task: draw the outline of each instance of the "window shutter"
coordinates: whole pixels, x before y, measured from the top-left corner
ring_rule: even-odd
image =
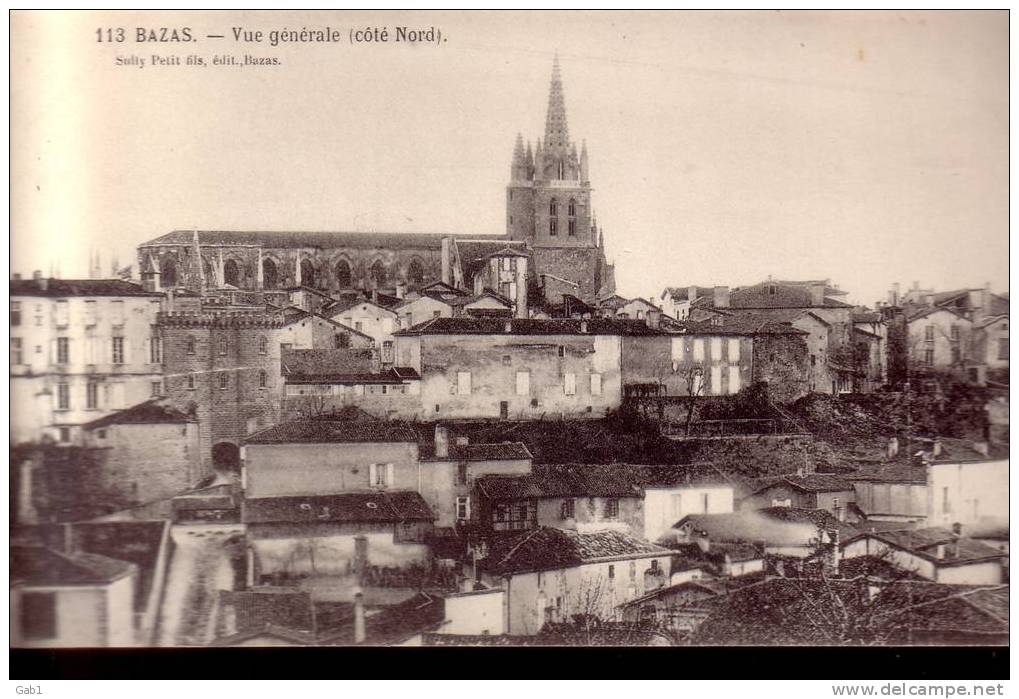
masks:
[[[575,395],[576,391],[576,376],[572,373],[566,373],[564,377],[564,391],[565,395]]]
[[[377,471],[378,465],[373,463],[369,465],[369,486],[375,486],[377,479]]]
[[[389,462],[386,466],[385,482],[387,486],[392,487],[394,483],[394,464]]]
[[[590,380],[591,384],[590,389],[591,394],[596,396],[601,395],[602,391],[602,378],[601,374],[593,373],[595,374],[591,374]]]

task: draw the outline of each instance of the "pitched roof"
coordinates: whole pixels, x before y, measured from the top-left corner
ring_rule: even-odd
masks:
[[[968,320],[964,314],[954,308],[943,306],[921,306],[919,307],[906,307],[905,314],[907,322],[911,322],[922,319],[930,315],[940,312],[944,312],[952,314],[962,320]]]
[[[432,521],[435,517],[421,495],[415,491],[376,491],[323,495],[310,495],[244,499],[242,506],[242,521],[246,523],[303,523],[326,522],[379,522]]]
[[[773,480],[767,484],[760,487],[754,492],[758,492],[781,484],[785,484],[804,492],[820,493],[850,491],[854,489],[852,483],[837,475],[820,473],[813,473],[801,475],[787,475]]]
[[[469,282],[473,279],[476,273],[486,265],[489,258],[504,251],[515,256],[527,256],[525,244],[521,242],[500,240],[468,240],[456,240],[456,247],[459,257],[464,278]]]
[[[939,566],[955,566],[988,560],[1005,558],[1005,554],[997,549],[975,540],[964,537],[959,537],[949,530],[936,527],[897,531],[871,532],[863,532],[847,539],[843,543],[869,537],[903,550],[908,551]],[[943,557],[938,556],[939,547],[944,553]]]
[[[467,237],[459,234],[431,233],[365,232],[338,231],[334,232],[290,231],[205,231],[197,231],[199,245],[242,246],[273,248],[332,248],[343,247],[366,248],[418,248],[440,249],[442,237],[460,238]],[[141,244],[139,247],[166,245],[193,245],[195,232],[191,230],[176,230]],[[499,236],[491,236],[494,244],[506,244]],[[470,238],[484,238],[484,236],[470,236]]]
[[[773,281],[733,290],[730,294],[730,307],[735,308],[804,308],[818,306],[813,301],[811,291],[805,286],[798,283],[791,284]],[[825,297],[820,305],[827,307],[840,307],[851,308],[851,305]]]
[[[864,464],[857,467],[856,471],[843,475],[845,479],[852,481],[866,481],[881,482],[925,484],[927,480],[927,468],[923,463],[901,462],[891,462],[887,463]]]
[[[416,433],[404,423],[389,421],[360,421],[338,420],[328,416],[320,418],[297,420],[281,423],[250,435],[245,440],[246,444],[330,443],[403,442],[417,442]]]
[[[808,333],[783,322],[777,322],[748,315],[727,315],[721,324],[716,324],[706,320],[702,321],[670,321],[668,325],[670,332],[677,334],[716,336],[799,335],[807,335]]]
[[[338,376],[350,374],[371,374],[372,349],[342,348],[340,349],[283,349],[281,356],[281,373],[286,377]]]
[[[197,421],[196,419],[180,411],[160,403],[160,399],[152,399],[89,422],[82,425],[82,429],[91,430],[115,424],[177,424]]]
[[[836,528],[840,523],[827,511],[785,507],[773,507],[754,511],[743,511],[728,513],[687,515],[673,526],[677,529],[687,527],[714,542],[761,541],[773,545],[803,545],[817,536],[817,527]]]
[[[506,319],[461,317],[457,318],[434,318],[393,334],[402,336],[419,335],[454,335],[467,334],[500,335],[660,335],[663,332],[650,328],[644,321],[625,319],[604,319],[594,318],[586,320],[574,319]],[[509,322],[510,332],[505,331]],[[582,327],[586,327],[586,331],[582,331]]]
[[[15,546],[10,547],[10,573],[12,586],[69,586],[106,584],[131,573],[136,570],[136,566],[130,563],[98,554],[79,552],[71,554],[66,554],[40,546]]]
[[[365,639],[362,645],[379,646],[397,644],[421,633],[437,630],[445,620],[445,599],[423,592],[419,592],[412,597],[397,604],[384,607],[365,618]],[[320,634],[319,643],[323,645],[355,645],[353,618],[339,627]]]
[[[708,464],[682,465],[581,464],[535,464],[528,475],[490,475],[477,478],[475,483],[486,497],[497,500],[562,497],[642,497],[644,488],[671,488],[694,487],[706,483],[717,484],[726,482],[722,476]]]
[[[134,296],[159,298],[162,293],[146,291],[140,284],[118,279],[64,279],[50,278],[46,280],[46,290],[42,289],[39,281],[32,279],[10,280],[10,296],[35,296],[58,297],[86,296],[130,297]]]
[[[231,625],[235,634],[264,633],[267,625],[299,631],[312,632],[314,624],[311,596],[309,592],[286,588],[254,588],[246,591],[220,591],[217,612],[217,633],[223,635],[231,632]]]
[[[639,558],[669,555],[668,549],[644,541],[629,534],[614,530],[607,530],[583,533],[546,527],[540,528],[491,539],[489,551],[482,564],[490,572],[506,575],[571,567],[600,560]]]

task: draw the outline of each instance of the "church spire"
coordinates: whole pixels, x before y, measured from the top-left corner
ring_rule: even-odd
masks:
[[[527,165],[522,136],[518,131],[516,139],[511,170],[511,178],[514,182],[528,179],[527,174]]]
[[[569,137],[564,97],[558,56],[557,52],[554,58],[547,111],[545,135],[545,150],[559,150],[565,153],[569,145]]]

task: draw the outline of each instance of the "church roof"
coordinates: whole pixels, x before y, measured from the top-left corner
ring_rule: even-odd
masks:
[[[337,231],[333,232],[293,231],[198,231],[199,244],[207,246],[243,246],[277,248],[331,248],[342,247],[365,248],[422,248],[440,250],[443,237],[478,239],[491,238],[497,245],[504,244],[498,236],[471,236],[442,233],[412,233]],[[194,231],[177,230],[143,243],[139,247],[166,245],[194,245]]]

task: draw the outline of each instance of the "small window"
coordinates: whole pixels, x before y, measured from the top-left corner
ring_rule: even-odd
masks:
[[[221,390],[227,390],[229,383],[229,376],[225,373],[221,373],[219,379],[219,385]]]
[[[934,349],[926,349],[924,352],[924,363],[929,366],[934,366]]]
[[[194,355],[196,352],[196,342],[194,337],[189,336],[186,341],[186,354],[190,355]]]
[[[605,519],[617,519],[619,515],[619,502],[618,498],[608,498],[604,500],[603,517]]]
[[[91,410],[92,409],[98,409],[98,384],[94,381],[89,381],[86,385],[86,408]]]
[[[566,347],[561,345],[557,348],[558,357],[563,358],[565,358],[566,354]]]
[[[162,392],[162,381],[152,381],[151,384],[151,396],[154,397],[159,396]]]
[[[21,301],[10,301],[10,321],[12,326],[17,326],[21,325]]]
[[[926,325],[925,328],[925,340],[929,342],[934,341],[935,327],[932,325]]]
[[[107,435],[107,433],[105,429],[99,429],[101,430],[97,430],[97,438],[101,439],[105,439]]]
[[[23,363],[23,342],[22,338],[11,338],[10,343],[11,347],[10,356],[10,365],[19,365]]]
[[[561,511],[561,519],[566,520],[575,518],[575,499],[570,498],[563,501]]]
[[[195,390],[195,378],[193,374],[189,374],[186,379],[187,389],[190,390]]]
[[[614,565],[609,565],[608,568],[608,576],[606,576],[610,579],[614,579],[615,576]]]
[[[259,371],[259,388],[263,389],[267,387],[267,371]]]
[[[461,496],[456,498],[456,517],[458,520],[465,521],[470,519],[470,498],[466,496]]]
[[[125,364],[125,351],[124,353],[125,339],[122,337],[112,337],[112,364]]]
[[[223,356],[227,355],[228,351],[228,339],[224,337],[220,339],[219,346],[219,355]]]
[[[511,365],[512,361],[511,356],[509,355],[503,355],[502,357],[502,361],[503,365],[507,366]]]
[[[268,355],[268,338],[263,336],[259,338],[259,353],[262,355]]]
[[[71,440],[71,433],[70,428],[66,427],[60,427],[58,430],[59,441],[62,443],[69,443]]]
[[[57,387],[57,410],[69,410],[71,405],[70,402],[70,386],[66,383],[60,383]]]
[[[576,395],[576,375],[573,373],[566,373],[564,376],[564,395]]]

